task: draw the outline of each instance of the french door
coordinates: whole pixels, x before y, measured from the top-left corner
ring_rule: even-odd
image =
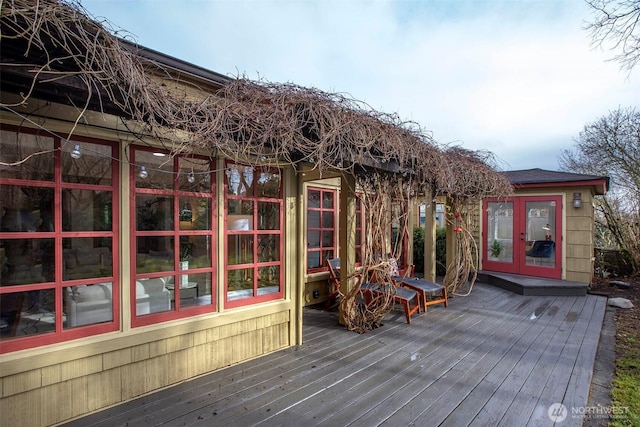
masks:
[[[483,237],[484,241],[483,270],[561,279],[562,201],[560,196],[521,196],[506,201],[488,200],[483,201]]]

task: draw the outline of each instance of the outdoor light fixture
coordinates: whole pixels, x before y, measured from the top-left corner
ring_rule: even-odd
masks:
[[[81,156],[80,146],[77,144],[76,144],[70,154],[70,156],[74,159],[79,159]]]
[[[573,207],[576,208],[580,208],[582,204],[581,195],[581,193],[577,192],[575,193],[573,193]]]
[[[195,176],[193,170],[188,174],[187,179],[187,181],[190,183],[194,183],[195,181]]]
[[[148,174],[147,170],[146,170],[145,166],[141,166],[140,172],[139,173],[139,177],[143,179],[147,178]]]

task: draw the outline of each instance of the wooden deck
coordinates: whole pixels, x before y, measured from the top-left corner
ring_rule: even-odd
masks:
[[[304,309],[304,344],[216,372],[73,421],[67,425],[136,426],[177,425],[278,426],[376,426],[465,426],[550,426],[554,424],[548,415],[550,404],[563,403],[568,411],[567,419],[558,426],[581,426],[583,419],[572,417],[572,408],[586,407],[594,361],[607,299],[596,296],[525,296],[477,283],[470,297],[451,297],[449,307],[432,306],[427,313],[414,316],[412,325],[405,324],[404,313],[396,309],[380,329],[361,335],[349,332],[337,325],[337,314],[315,309]]]

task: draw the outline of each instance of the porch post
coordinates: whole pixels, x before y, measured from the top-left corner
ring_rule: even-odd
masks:
[[[446,209],[445,213],[446,241],[446,270],[455,262],[457,255],[457,233],[454,232],[454,225],[451,224],[455,223],[451,220],[453,213]],[[452,202],[448,197],[446,202],[447,206],[452,206]]]
[[[436,205],[434,197],[429,197],[424,201],[426,202],[425,213],[425,223],[424,246],[424,278],[435,283],[436,277],[436,222],[435,218],[436,212]]]
[[[341,278],[340,287],[341,294],[346,294],[355,286],[354,281],[356,258],[356,221],[355,217],[356,207],[355,199],[356,195],[355,190],[356,184],[355,177],[344,173],[341,178],[339,229],[340,259]],[[344,320],[340,312],[340,323],[344,325]]]

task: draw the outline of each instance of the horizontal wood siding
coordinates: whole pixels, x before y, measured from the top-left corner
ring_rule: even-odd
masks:
[[[0,425],[41,426],[50,425],[140,396],[147,393],[232,365],[259,357],[290,346],[290,311],[286,310],[228,324],[178,335],[154,341],[37,368],[1,377]],[[70,359],[77,352],[70,351]],[[0,365],[0,376],[4,373]]]

